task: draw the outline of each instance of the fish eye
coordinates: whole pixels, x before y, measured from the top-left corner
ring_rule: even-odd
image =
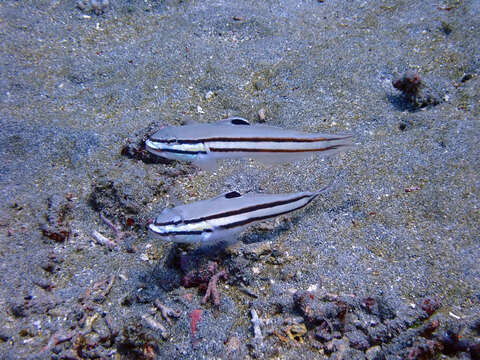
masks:
[[[241,197],[242,196],[239,192],[235,191],[231,191],[231,192],[224,194],[225,198],[229,199]]]
[[[234,117],[230,118],[231,125],[250,125],[250,122],[249,124],[248,120],[238,117]]]

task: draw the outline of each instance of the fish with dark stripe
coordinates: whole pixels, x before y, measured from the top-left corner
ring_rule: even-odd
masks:
[[[310,156],[315,153],[324,156],[330,156],[352,146],[351,135],[335,135],[319,133],[307,133],[263,125],[250,125],[247,120],[237,117],[233,117],[216,123],[204,124],[199,123],[183,126],[168,126],[153,134],[146,142],[146,149],[152,153],[173,160],[189,161],[204,169],[215,169],[218,160],[228,158],[232,159],[251,158],[273,163],[300,159]]]
[[[234,240],[238,234],[251,224],[289,213],[304,207],[314,200],[317,196],[328,188],[327,187],[317,192],[305,192],[281,194],[267,194],[250,192],[245,194],[241,194],[235,191],[224,194],[217,197],[171,208],[164,209],[149,226],[149,230],[163,239],[176,242],[195,243],[211,243],[225,240],[230,241]]]

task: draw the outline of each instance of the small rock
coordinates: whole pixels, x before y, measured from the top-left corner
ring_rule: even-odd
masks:
[[[356,330],[354,331],[348,332],[344,335],[350,340],[350,345],[352,348],[364,351],[370,346],[369,342],[366,336],[360,331]]]
[[[265,85],[264,81],[260,80],[254,82],[254,87],[256,91],[265,89]]]
[[[460,81],[462,82],[460,83],[464,83],[467,82],[467,81],[472,79],[474,76],[475,75],[468,73],[470,74],[465,74]]]
[[[40,263],[40,267],[45,271],[49,273],[54,273],[56,269],[56,265],[51,261],[49,260],[45,260]]]
[[[229,358],[240,349],[241,342],[239,338],[237,336],[233,335],[227,339],[227,341],[225,345],[225,354],[227,358]]]
[[[453,30],[452,26],[448,23],[444,21],[442,21],[441,26],[441,28],[446,35],[449,35],[452,31]]]
[[[331,300],[326,296],[318,296],[309,292],[301,290],[296,292],[294,295],[294,302],[307,322],[313,325],[322,325],[326,319],[329,320],[335,331],[340,328],[347,309],[347,305],[342,300],[338,299]]]
[[[329,359],[334,360],[343,360],[347,359],[352,360],[364,360],[366,359],[364,354],[362,351],[351,348],[347,348],[343,353],[339,354],[335,354]]]
[[[225,248],[225,253],[233,257],[238,257],[241,253],[243,248],[243,244],[239,242],[235,242],[237,243],[232,244]]]
[[[272,242],[270,241],[264,241],[266,242],[262,242],[250,244],[245,246],[244,249],[244,253],[246,258],[258,259],[260,256],[265,255],[271,253],[272,249]]]
[[[435,298],[431,297],[427,297],[421,302],[420,306],[423,311],[424,311],[430,316],[437,310],[440,308],[441,304],[439,300]]]
[[[15,302],[17,303],[13,303],[10,305],[10,309],[13,315],[18,318],[27,316],[26,315],[26,307],[24,303],[22,302]]]
[[[266,118],[265,111],[265,110],[266,109],[262,108],[258,110],[258,117],[260,122],[264,122]]]
[[[104,13],[104,12],[109,6],[109,0],[78,0],[76,6],[85,13],[88,13],[93,11],[96,15],[100,15]]]
[[[327,343],[326,345],[326,349],[328,353],[340,353],[336,355],[340,355],[343,354],[348,347],[349,347],[347,342],[343,339],[333,339],[333,340]]]
[[[423,86],[421,79],[419,74],[413,71],[409,71],[403,75],[395,78],[392,82],[393,86],[409,97],[413,97],[417,96],[420,90]]]
[[[375,326],[372,326],[368,328],[368,332],[369,338],[371,343],[381,343],[385,342],[390,338],[387,327],[383,324],[380,323]]]
[[[47,212],[45,215],[46,223],[41,224],[41,230],[43,235],[57,242],[62,242],[66,240],[70,237],[71,232],[69,222],[70,217],[71,219],[71,205],[65,198],[65,197],[59,194],[54,194],[48,199]]]
[[[213,91],[208,91],[205,95],[205,99],[208,100],[210,100],[215,95]]]
[[[110,331],[104,319],[102,318],[96,318],[92,325],[92,329],[97,333],[99,337],[99,341],[102,343],[106,342],[110,337]]]
[[[0,341],[6,342],[11,337],[5,330],[1,329],[0,332]]]
[[[433,106],[438,105],[441,101],[441,97],[434,93],[430,88],[425,85],[420,76],[417,72],[413,71],[409,71],[400,77],[395,78],[392,82],[393,86],[403,94],[406,99],[413,108],[423,108],[429,106]]]
[[[331,341],[333,338],[332,329],[329,323],[328,323],[325,319],[320,325],[315,328],[315,336],[319,341],[326,342]]]
[[[380,360],[381,358],[381,347],[377,345],[366,350],[365,354],[367,359],[368,360]]]

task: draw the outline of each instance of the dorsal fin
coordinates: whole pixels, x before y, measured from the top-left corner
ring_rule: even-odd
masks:
[[[224,193],[224,197],[228,199],[237,198],[242,196],[242,194],[236,191],[233,191],[229,192],[225,194]]]
[[[250,125],[249,121],[243,118],[239,117],[229,117],[229,118],[219,121],[219,123],[233,125]]]

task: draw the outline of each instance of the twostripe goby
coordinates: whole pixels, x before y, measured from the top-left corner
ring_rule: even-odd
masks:
[[[219,159],[229,159],[251,158],[273,163],[301,159],[316,154],[327,156],[337,153],[351,146],[351,135],[336,135],[320,133],[306,133],[298,131],[263,125],[250,125],[247,120],[237,117],[233,117],[215,123],[205,124],[194,124],[182,126],[167,126],[151,136],[146,142],[146,149],[152,153],[173,160],[189,161],[202,168],[211,170],[215,168]]]
[[[241,194],[235,191],[223,194],[217,197],[188,204],[164,209],[149,226],[149,230],[164,240],[188,243],[213,243],[221,241],[234,241],[237,235],[251,224],[276,217],[303,208],[316,198],[319,194],[325,191],[328,187],[326,187],[317,192],[304,192],[280,194],[267,194],[250,192],[245,194]]]

